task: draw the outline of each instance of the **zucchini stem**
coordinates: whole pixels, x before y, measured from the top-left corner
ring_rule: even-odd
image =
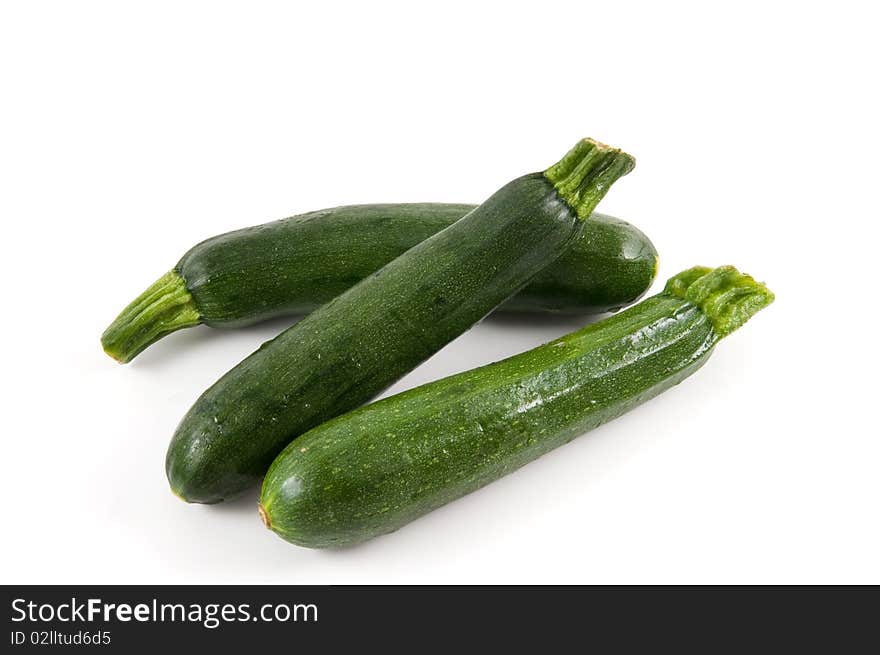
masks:
[[[742,273],[732,266],[723,266],[713,269],[702,267],[694,267],[675,276],[666,283],[665,292],[695,304],[705,313],[712,323],[715,332],[719,338],[725,337],[740,327],[756,313],[773,302],[776,297],[765,285]]]
[[[101,340],[104,351],[122,364],[128,362],[149,345],[161,338],[177,330],[201,324],[201,316],[190,293],[187,289],[184,279],[173,269],[161,277],[124,309],[102,335]]]
[[[630,172],[635,167],[635,159],[629,155],[592,139],[583,139],[576,144],[562,159],[544,172],[544,176],[552,183],[559,194],[574,211],[581,220],[586,220],[615,181]]]

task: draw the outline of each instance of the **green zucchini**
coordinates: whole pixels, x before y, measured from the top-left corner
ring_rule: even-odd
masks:
[[[166,470],[173,492],[189,502],[213,503],[227,499],[258,483],[276,455],[294,438],[313,427],[369,400],[489,313],[570,248],[583,231],[591,227],[590,214],[611,185],[634,166],[632,157],[591,140],[583,140],[549,170],[515,179],[461,219],[412,248],[263,345],[202,394],[178,426],[167,453]]]
[[[670,279],[664,291],[614,316],[525,353],[412,389],[345,414],[312,430],[289,445],[273,463],[264,480],[259,509],[263,522],[283,538],[298,545],[317,548],[352,544],[395,530],[429,511],[490,483],[583,433],[626,412],[683,380],[704,364],[717,342],[774,299],[767,288],[729,266],[716,269],[693,268]]]
[[[343,206],[309,213],[216,236],[191,248],[174,267],[129,305],[101,336],[105,351],[120,362],[128,362],[148,345],[176,330],[201,324],[217,327],[238,327],[279,316],[308,313],[348,289],[410,248],[443,229],[474,209],[475,205],[416,203]],[[637,228],[619,219],[596,213],[591,216],[591,229],[582,235],[567,253],[541,273],[517,295],[502,306],[501,310],[593,314],[614,311],[637,300],[650,286],[656,273],[657,253],[651,241]]]

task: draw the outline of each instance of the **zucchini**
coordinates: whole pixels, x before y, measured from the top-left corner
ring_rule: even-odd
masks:
[[[128,362],[153,342],[174,331],[199,324],[221,327],[240,327],[274,317],[306,313],[322,305],[422,241],[445,228],[473,209],[474,205],[423,203],[345,206],[313,212],[216,236],[196,245],[183,256],[176,266],[130,304],[101,336],[104,350],[120,362]],[[593,314],[614,311],[638,299],[653,282],[658,254],[650,240],[638,229],[622,220],[596,213],[591,216],[591,229],[582,235],[566,253],[500,309],[511,311],[536,311]]]
[[[249,356],[203,393],[179,424],[166,455],[166,471],[173,492],[189,502],[215,503],[236,495],[260,481],[276,455],[294,438],[321,423],[366,402],[488,314],[573,245],[578,236],[590,226],[589,215],[614,181],[630,171],[635,162],[626,154],[591,140],[583,140],[549,170],[515,179],[461,219],[417,245],[315,311]]]
[[[313,429],[289,445],[272,464],[263,483],[259,511],[265,525],[293,544],[315,548],[353,544],[397,529],[421,515],[477,489],[635,407],[686,378],[704,364],[716,343],[773,300],[770,290],[729,266],[713,270],[697,267],[671,278],[664,291],[614,316],[525,353],[409,390],[353,411]]]

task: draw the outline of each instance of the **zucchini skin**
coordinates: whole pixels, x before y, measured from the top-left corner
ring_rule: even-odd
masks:
[[[185,254],[176,266],[199,311],[203,323],[216,327],[240,327],[275,317],[308,313],[316,309],[419,243],[446,228],[472,210],[475,205],[428,203],[345,206],[317,211],[231,232],[203,241]],[[589,230],[574,242],[570,250],[528,284],[499,310],[595,314],[613,311],[638,299],[653,282],[658,254],[650,240],[637,228],[615,217],[593,213]]]
[[[370,399],[485,316],[564,252],[584,229],[585,220],[610,185],[634,166],[629,155],[586,140],[575,147],[576,162],[565,160],[554,169],[578,190],[568,192],[575,200],[573,208],[544,174],[536,173],[513,180],[465,217],[411,249],[265,344],[218,380],[194,404],[174,433],[166,458],[166,472],[173,492],[188,502],[215,503],[234,496],[259,482],[276,455],[294,438],[313,427]]]
[[[477,489],[635,407],[685,379],[706,362],[718,340],[772,300],[770,291],[738,273],[718,285],[725,268],[709,274],[707,269],[692,269],[673,279],[664,291],[614,316],[535,349],[500,362],[442,379],[368,405],[313,429],[286,448],[270,467],[261,490],[260,513],[267,526],[292,543],[315,548],[350,545],[397,529],[421,515]],[[714,289],[712,298],[683,297],[692,279],[712,276],[702,286]]]

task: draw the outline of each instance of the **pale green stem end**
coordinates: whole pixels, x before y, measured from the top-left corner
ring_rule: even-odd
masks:
[[[172,270],[164,275],[126,307],[102,335],[101,340],[103,348],[107,354],[122,363],[128,362],[144,349],[159,339],[177,330],[201,324],[201,316],[190,293],[187,289],[184,280],[176,271]]]
[[[675,276],[668,281],[664,291],[697,305],[709,318],[719,339],[725,337],[746,323],[753,315],[773,302],[775,297],[767,287],[750,276],[742,273],[732,266],[724,266],[713,269],[702,267],[694,267]]]
[[[631,171],[635,165],[634,158],[618,149],[612,148],[592,139],[582,139],[558,162],[544,172],[544,176],[550,181],[561,196],[583,221],[589,216],[614,182]]]

